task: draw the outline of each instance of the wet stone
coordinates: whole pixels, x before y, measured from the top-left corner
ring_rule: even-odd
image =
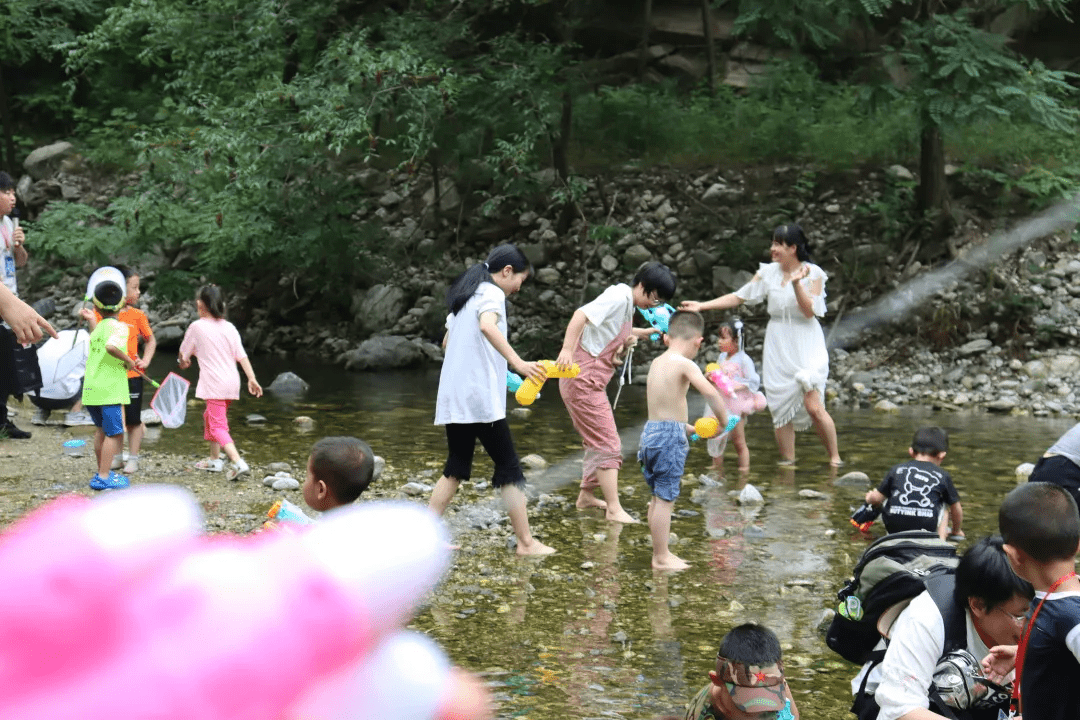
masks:
[[[410,496],[419,496],[429,493],[433,489],[431,486],[417,482],[408,482],[400,488],[404,493]]]
[[[858,471],[851,471],[836,479],[833,484],[837,486],[845,486],[860,487],[869,482],[869,476],[865,473]]]

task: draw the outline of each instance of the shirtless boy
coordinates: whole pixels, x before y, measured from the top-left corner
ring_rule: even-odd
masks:
[[[697,312],[678,312],[672,316],[664,340],[668,349],[652,362],[647,380],[647,396],[649,419],[642,433],[638,454],[645,478],[652,493],[647,514],[653,546],[652,567],[656,569],[681,570],[690,566],[669,550],[670,521],[674,502],[678,495],[689,443],[687,437],[694,429],[689,424],[686,397],[688,386],[693,385],[705,398],[722,426],[727,423],[728,414],[721,395],[693,361],[703,340],[704,320]]]

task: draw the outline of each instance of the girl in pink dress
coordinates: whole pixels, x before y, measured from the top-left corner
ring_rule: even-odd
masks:
[[[609,521],[629,523],[637,521],[622,508],[618,495],[618,472],[622,463],[621,443],[606,388],[613,375],[617,358],[641,338],[647,337],[655,331],[651,328],[631,328],[634,308],[650,308],[670,299],[675,294],[676,278],[664,264],[653,261],[643,264],[629,285],[622,283],[611,286],[591,302],[576,310],[567,328],[561,350],[556,361],[561,369],[576,363],[580,366],[579,376],[559,380],[559,391],[575,428],[582,437],[584,451],[582,480],[576,506],[580,508],[604,508]],[[596,498],[595,491],[599,486],[605,499]]]
[[[196,389],[196,397],[205,400],[204,425],[204,438],[210,442],[210,456],[194,464],[197,469],[220,472],[225,468],[219,455],[222,450],[231,462],[225,476],[230,480],[250,472],[249,466],[240,456],[230,435],[227,417],[228,406],[239,397],[240,381],[236,366],[238,362],[246,374],[248,392],[261,398],[262,392],[235,326],[225,319],[225,304],[222,291],[217,285],[202,286],[197,295],[196,300],[199,318],[187,328],[180,348],[178,362],[181,369],[190,368],[192,356],[199,358],[199,379]]]
[[[742,416],[739,423],[731,433],[708,439],[707,447],[715,468],[722,473],[723,467],[723,456],[729,435],[736,450],[740,474],[749,471],[749,452],[745,437],[745,417],[766,408],[766,397],[759,391],[760,379],[753,361],[743,350],[743,322],[736,319],[720,326],[717,346],[721,353],[714,370],[706,373],[720,390],[730,415]],[[707,404],[704,413],[709,416],[713,416]]]

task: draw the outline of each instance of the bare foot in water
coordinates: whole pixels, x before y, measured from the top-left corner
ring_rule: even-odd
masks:
[[[596,497],[592,492],[582,489],[579,493],[576,503],[577,509],[589,509],[593,508],[606,509],[608,504],[603,500]]]
[[[516,553],[521,556],[540,556],[552,554],[557,551],[553,548],[548,546],[533,538],[529,545],[524,545],[519,541],[517,545]]]
[[[630,524],[640,523],[641,522],[630,515],[620,507],[616,511],[609,507],[606,513],[606,520],[610,522]]]
[[[689,568],[690,565],[677,556],[669,552],[666,556],[660,557],[654,556],[652,560],[652,568],[655,570],[683,570]]]

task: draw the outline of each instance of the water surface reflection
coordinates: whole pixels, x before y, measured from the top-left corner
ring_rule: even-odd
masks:
[[[850,701],[847,683],[856,669],[827,651],[816,627],[822,611],[868,541],[846,522],[867,488],[838,486],[816,436],[800,434],[796,469],[777,469],[775,444],[767,415],[752,417],[747,431],[753,469],[744,479],[730,478],[722,487],[704,487],[689,479],[709,471],[710,460],[702,446],[693,447],[671,529],[679,538],[675,551],[693,566],[676,575],[653,575],[646,526],[616,526],[573,508],[579,471],[579,442],[553,388],[549,388],[528,417],[510,419],[519,454],[539,453],[553,465],[532,483],[561,502],[529,505],[535,531],[560,553],[542,560],[520,560],[502,549],[462,550],[447,580],[413,624],[437,637],[457,662],[485,674],[496,689],[500,717],[551,720],[566,718],[619,718],[641,720],[674,713],[704,684],[721,636],[736,623],[758,620],[775,629],[784,644],[791,684],[804,718],[844,718]],[[446,452],[443,431],[431,425],[438,371],[346,375],[335,367],[257,364],[260,379],[268,383],[278,370],[293,369],[313,385],[303,400],[243,399],[232,409],[237,441],[257,463],[304,459],[315,437],[353,433],[369,441],[395,471],[432,482],[439,473]],[[832,409],[848,470],[864,471],[875,484],[892,465],[904,459],[912,433],[919,425],[938,424],[950,431],[951,448],[945,464],[962,496],[967,536],[974,539],[995,529],[997,502],[1015,484],[1014,467],[1021,462],[1032,462],[1074,421],[973,414],[941,414],[911,410],[896,414]],[[635,448],[637,429],[645,417],[643,387],[625,388],[617,412],[628,452]],[[643,518],[648,494],[636,464],[629,459],[621,472],[624,507]],[[186,427],[165,436],[171,450],[203,452],[200,425],[194,417]],[[763,508],[739,508],[728,495],[746,481],[758,487],[767,499]],[[311,435],[297,434],[290,421],[300,413],[317,420]],[[265,426],[247,426],[240,419],[250,412],[268,417]],[[478,452],[476,480],[490,474],[490,463]],[[820,491],[825,498],[800,498],[802,488]],[[495,503],[491,491],[475,496]]]

